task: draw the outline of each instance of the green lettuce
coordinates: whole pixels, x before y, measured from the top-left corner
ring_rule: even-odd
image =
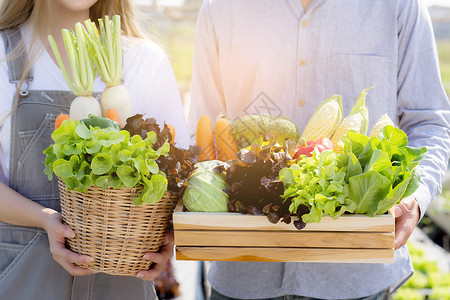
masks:
[[[284,200],[291,199],[290,212],[296,214],[305,207],[309,212],[299,215],[304,223],[320,222],[322,215],[328,215],[335,219],[347,211],[353,211],[355,204],[346,200],[344,192],[347,185],[345,181],[346,169],[337,159],[337,153],[329,150],[320,153],[316,151],[313,152],[311,157],[304,157],[290,167],[281,169],[279,173],[279,179],[283,182],[285,189],[282,197]]]
[[[143,186],[143,191],[135,200],[135,204],[147,203],[151,204],[161,199],[167,189],[167,180],[165,174],[160,171],[156,160],[161,156],[167,156],[171,146],[167,141],[159,147],[154,147],[157,140],[155,132],[148,132],[147,138],[143,139],[138,135],[130,136],[129,131],[112,128],[87,127],[83,122],[68,120],[52,133],[54,143],[44,150],[45,158],[45,173],[50,181],[54,174],[65,182],[67,189],[85,192],[90,186],[94,185],[104,188],[114,188]]]
[[[341,138],[343,142],[343,152],[339,154],[330,150],[319,153],[315,151],[311,157],[302,157],[295,163],[288,167],[281,169],[278,178],[283,182],[284,190],[282,197],[285,201],[291,199],[290,212],[299,216],[304,223],[315,222],[320,222],[322,215],[326,215],[336,218],[347,212],[372,216],[385,213],[402,199],[410,195],[418,188],[420,180],[420,173],[417,166],[426,155],[427,151],[425,147],[409,147],[406,132],[389,125],[382,130],[380,137],[370,137],[351,131]]]
[[[403,198],[412,194],[419,187],[420,175],[416,168],[419,163],[426,155],[427,151],[425,147],[418,148],[407,146],[408,142],[406,133],[395,127],[388,125],[382,131],[380,138],[374,137],[370,138],[352,131],[343,137],[344,147],[344,152],[339,155],[339,161],[347,167],[347,180],[348,186],[345,190],[345,196],[356,204],[355,213],[372,215],[385,213]]]

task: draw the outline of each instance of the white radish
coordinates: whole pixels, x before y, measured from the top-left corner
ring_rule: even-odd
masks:
[[[126,119],[133,115],[132,99],[127,89],[121,84],[122,74],[122,55],[121,34],[120,15],[114,15],[111,21],[107,15],[104,21],[99,18],[100,35],[94,22],[89,20],[85,21],[85,28],[88,30],[86,35],[90,43],[90,55],[103,81],[106,83],[107,87],[103,92],[101,98],[101,103],[104,117],[109,109],[114,109],[118,114],[122,124],[126,124]]]
[[[115,109],[118,114],[119,118],[120,118],[121,124],[126,124],[126,120],[133,115],[132,102],[131,96],[128,90],[122,85],[118,85],[112,86],[106,88],[103,92],[101,96],[101,105],[103,116],[106,116],[106,112],[110,109]]]
[[[69,115],[72,120],[79,120],[89,118],[89,115],[102,116],[102,111],[98,100],[91,96],[77,96],[72,102],[70,106],[70,110]]]
[[[62,34],[64,43],[72,74],[72,79],[70,78],[62,60],[58,47],[53,37],[49,34],[48,39],[56,59],[70,90],[77,96],[71,103],[69,115],[72,120],[79,120],[85,118],[89,115],[102,116],[100,104],[96,99],[92,97],[94,86],[94,67],[89,57],[82,25],[78,21],[75,25],[76,36],[73,32],[66,29],[62,29]]]

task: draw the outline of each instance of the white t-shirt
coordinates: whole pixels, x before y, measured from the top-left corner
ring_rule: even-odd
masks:
[[[151,41],[133,38],[124,38],[123,43],[124,52],[123,59],[123,69],[122,78],[125,86],[131,94],[134,113],[144,114],[144,118],[154,117],[161,125],[165,122],[174,126],[176,133],[175,142],[178,147],[188,149],[190,142],[189,133],[179,92],[173,71],[165,54],[160,47]],[[44,50],[33,67],[32,72],[33,79],[30,83],[29,90],[69,90],[61,71],[45,50]],[[6,61],[1,61],[0,66],[0,120],[10,112],[13,102],[15,90],[15,85],[10,83],[8,69]],[[0,126],[0,180],[7,185],[9,177],[10,143],[10,116]],[[99,76],[95,81],[94,92],[102,92],[106,86]],[[5,53],[3,39],[0,38],[0,58],[5,58]],[[25,37],[25,43],[27,47],[29,43]]]

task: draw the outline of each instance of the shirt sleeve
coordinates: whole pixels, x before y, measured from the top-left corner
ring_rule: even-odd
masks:
[[[191,138],[195,139],[196,126],[198,121],[201,116],[207,114],[214,121],[219,113],[226,113],[226,107],[222,84],[222,79],[220,73],[220,65],[218,43],[215,33],[213,21],[210,8],[208,1],[204,1],[199,13],[199,16],[197,21],[194,45],[193,63],[191,85],[191,97],[190,102],[187,106],[189,127],[192,134]]]
[[[450,138],[450,107],[448,99],[443,88],[440,76],[438,56],[430,17],[426,6],[417,0],[400,1],[403,6],[398,9],[398,104],[399,126],[407,133],[410,146],[417,147],[426,147],[428,151],[426,158],[420,162],[421,174],[421,184],[413,195],[418,202],[422,218],[428,206],[435,196],[441,192],[442,178],[447,168],[449,160]]]

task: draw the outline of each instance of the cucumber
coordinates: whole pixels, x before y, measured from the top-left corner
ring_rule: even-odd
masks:
[[[89,126],[102,128],[102,129],[110,127],[114,128],[120,131],[121,129],[120,125],[115,121],[113,121],[107,118],[100,117],[93,115],[89,115],[89,118],[79,120],[82,122],[89,128]]]

